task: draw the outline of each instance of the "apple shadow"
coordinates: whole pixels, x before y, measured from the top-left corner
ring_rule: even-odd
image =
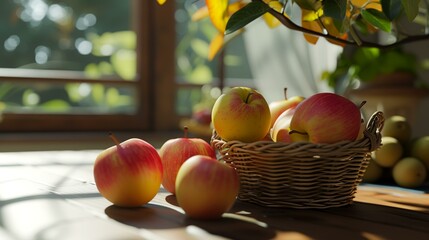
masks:
[[[370,234],[381,239],[400,239],[404,238],[417,239],[427,239],[421,237],[429,235],[428,225],[429,221],[428,206],[420,211],[413,211],[405,209],[379,205],[370,203],[356,202],[348,206],[324,209],[308,209],[272,208],[261,206],[253,203],[237,200],[231,210],[220,219],[210,220],[202,220],[190,218],[175,209],[178,205],[175,195],[166,195],[161,205],[149,204],[139,208],[125,208],[110,206],[104,210],[107,215],[118,222],[139,228],[152,229],[161,229],[184,228],[191,226],[199,227],[209,233],[231,239],[266,239],[296,237],[295,233],[303,239],[331,239],[335,236],[340,239],[367,239]]]
[[[185,216],[181,213],[174,210],[170,208],[162,206],[148,203],[144,206],[140,207],[132,208],[121,207],[113,205],[110,206],[105,209],[105,214],[109,217],[121,223],[132,226],[137,228],[154,229],[159,229],[178,228],[183,227],[183,223]]]
[[[204,220],[189,218],[184,214],[166,206],[149,203],[142,207],[130,208],[126,208],[113,205],[110,206],[105,209],[105,214],[112,219],[124,224],[138,228],[153,230],[180,228],[185,228],[189,226],[195,226],[200,228],[209,233],[231,239],[272,239],[276,234],[274,229],[259,226],[254,223],[226,216],[212,220]],[[174,195],[169,195],[164,198],[168,203],[177,206],[177,201]]]

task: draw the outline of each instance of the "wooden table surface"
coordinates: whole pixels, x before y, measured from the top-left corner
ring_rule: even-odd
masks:
[[[204,221],[187,218],[176,204],[175,197],[163,190],[148,204],[139,208],[120,208],[112,205],[99,195],[94,183],[92,172],[92,165],[99,150],[80,151],[10,152],[0,154],[0,240],[17,239],[142,239],[327,239],[407,239],[412,240],[429,239],[429,194],[426,192],[368,185],[360,186],[353,204],[348,206],[321,210],[306,210],[267,208],[248,203],[237,201],[233,208],[220,219],[213,221]]]

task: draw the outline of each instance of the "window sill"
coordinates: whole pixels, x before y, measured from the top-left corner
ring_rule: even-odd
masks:
[[[109,137],[107,132],[52,132],[42,133],[39,132],[35,133],[0,133],[0,152],[33,151],[66,150],[106,149],[114,144]],[[134,137],[142,139],[150,143],[156,148],[160,148],[164,142],[170,139],[180,137],[184,134],[179,131],[170,131],[166,132],[115,132],[116,137],[121,141]]]

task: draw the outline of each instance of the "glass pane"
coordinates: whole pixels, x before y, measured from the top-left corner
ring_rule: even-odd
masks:
[[[59,83],[55,84],[43,82],[25,83],[16,84],[14,81],[0,82],[0,111],[18,113],[50,113],[73,114],[132,114],[136,112],[136,89],[133,85],[127,86],[110,86],[105,84],[93,83]]]
[[[38,69],[84,71],[86,78],[98,78],[108,76],[128,80],[134,80],[136,73],[136,35],[132,29],[131,0],[61,0],[7,0],[2,2],[0,10],[0,68],[15,68]]]
[[[247,59],[243,37],[239,35],[235,37],[225,45],[224,49],[225,53],[223,59],[221,54],[217,54],[213,60],[208,60],[209,48],[210,43],[218,33],[207,16],[199,21],[194,21],[191,19],[194,13],[205,4],[205,1],[185,0],[176,0],[176,33],[177,31],[176,56],[177,62],[176,66],[178,81],[182,83],[202,84],[209,84],[216,85],[219,78],[224,77],[226,85],[235,85],[239,82],[242,83],[245,79],[251,86],[252,76]],[[223,62],[225,69],[225,76],[221,76],[221,62]]]

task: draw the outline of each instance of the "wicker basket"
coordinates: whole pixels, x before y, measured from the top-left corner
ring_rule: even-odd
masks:
[[[238,141],[224,141],[214,132],[210,142],[219,152],[221,159],[237,169],[241,183],[241,187],[238,199],[269,207],[314,208],[324,208],[344,206],[352,203],[358,184],[362,181],[363,175],[369,162],[371,152],[379,147],[381,143],[381,132],[384,122],[383,112],[376,112],[371,116],[364,131],[364,137],[357,141],[345,141],[332,144],[316,144],[303,142],[289,143],[279,143],[267,141],[261,141],[250,143],[245,143]]]

